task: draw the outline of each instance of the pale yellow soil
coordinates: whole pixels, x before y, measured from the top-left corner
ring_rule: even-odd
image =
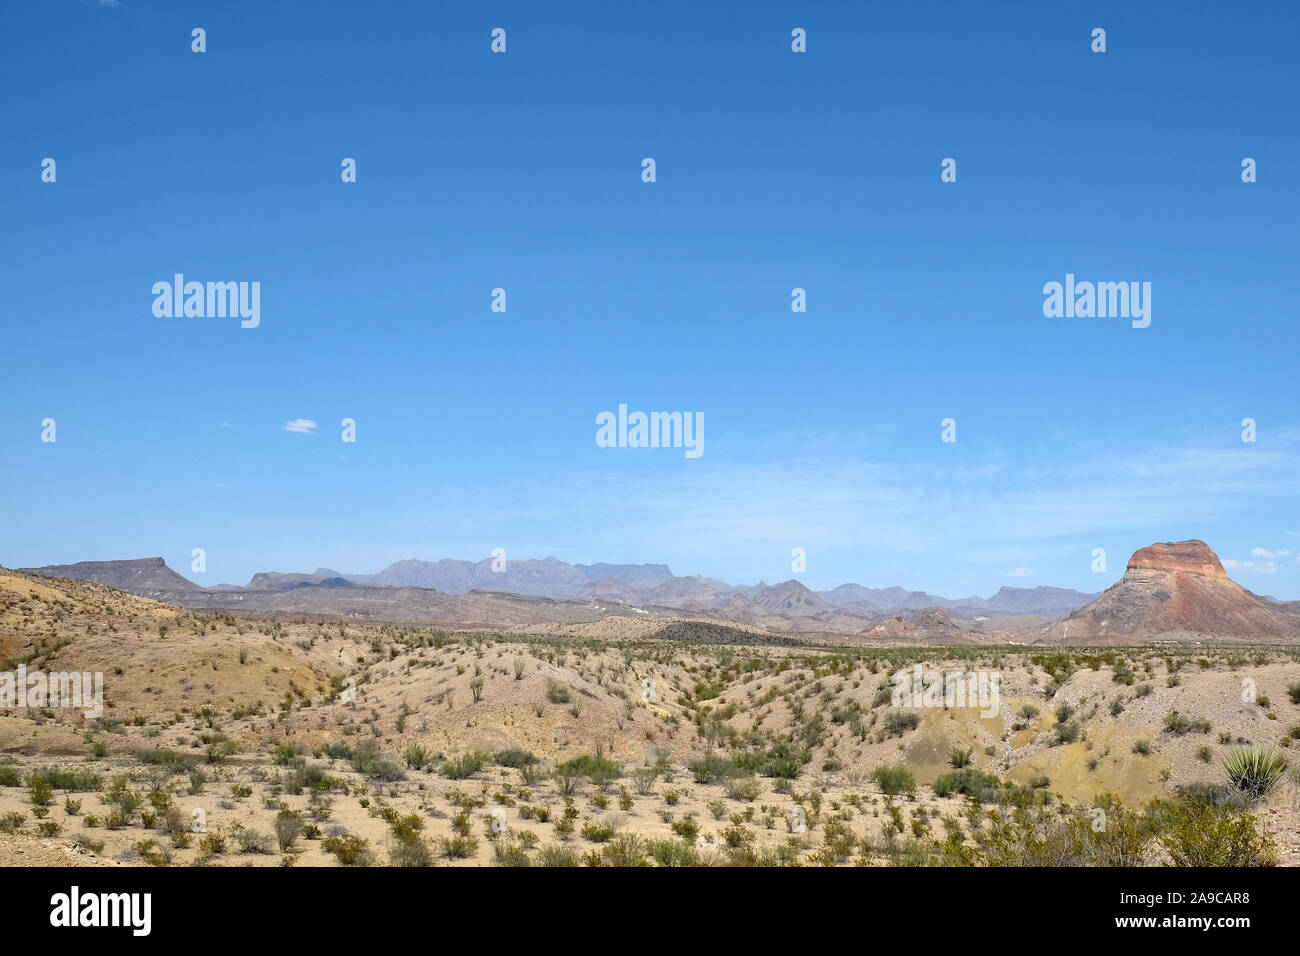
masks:
[[[582,856],[602,848],[581,831],[589,823],[659,841],[678,837],[671,825],[693,820],[701,860],[725,862],[727,839],[761,849],[782,846],[799,862],[815,862],[830,824],[846,827],[862,844],[845,862],[884,865],[891,813],[871,771],[886,765],[904,765],[919,784],[915,798],[895,797],[904,830],[940,837],[942,818],[963,815],[963,800],[937,798],[928,786],[949,770],[953,747],[970,749],[972,766],[1018,785],[1048,777],[1047,792],[1082,813],[1104,792],[1136,807],[1189,783],[1227,783],[1221,758],[1236,743],[1273,746],[1291,759],[1292,771],[1254,811],[1284,865],[1300,864],[1300,808],[1297,803],[1300,709],[1287,690],[1300,682],[1300,661],[1284,650],[1197,651],[1170,670],[1167,650],[1121,649],[1109,660],[1078,651],[1058,687],[1049,672],[1059,651],[999,648],[911,650],[896,655],[836,648],[668,645],[645,641],[650,626],[619,618],[612,635],[591,624],[525,637],[345,623],[300,623],[190,613],[87,584],[4,574],[0,576],[0,653],[33,669],[104,672],[106,708],[99,720],[70,709],[0,711],[0,816],[0,865],[79,863],[253,865],[339,865],[323,840],[350,834],[365,840],[372,862],[386,864],[396,844],[393,820],[412,815],[440,865],[492,864],[495,845],[570,846]],[[996,670],[1003,684],[997,713],[922,707],[915,727],[890,732],[889,674],[914,660],[941,671]],[[474,750],[492,754],[512,749],[530,752],[543,770],[598,750],[622,768],[605,790],[584,779],[569,797],[578,815],[571,835],[556,829],[567,802],[553,777],[525,784],[519,770],[489,763],[466,780],[452,780],[430,769]],[[791,735],[811,745],[798,779],[783,793],[772,777],[754,776],[755,797],[693,780],[691,761],[767,748]],[[324,750],[364,741],[399,765],[414,744],[428,751],[431,766],[383,783]],[[241,852],[239,832],[252,830],[269,838],[282,808],[315,827],[285,851]],[[334,783],[319,800],[284,789],[291,769],[275,759],[285,744],[298,748],[297,762],[321,769]],[[80,793],[57,789],[44,807],[34,805],[27,783],[46,767],[96,775],[95,785]],[[445,855],[458,804],[474,804],[464,825],[478,842],[464,859]],[[172,838],[150,798],[189,819],[201,809],[207,832]],[[206,779],[163,770],[143,755],[160,749],[191,759]],[[108,792],[116,780],[143,801],[117,822]],[[1076,743],[1057,742],[1055,710],[1065,703],[1080,731]],[[1180,735],[1164,730],[1171,710],[1210,727]],[[663,767],[653,781],[638,783],[634,774],[654,760]],[[520,806],[549,808],[549,822],[524,818]],[[812,823],[807,832],[790,832],[799,808]],[[1243,681],[1253,681],[1253,699],[1243,699]]]

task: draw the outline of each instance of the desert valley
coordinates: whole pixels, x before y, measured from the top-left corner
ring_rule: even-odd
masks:
[[[1114,585],[1097,595],[1052,588],[1007,589],[990,599],[955,599],[855,584],[816,594],[795,581],[746,588],[672,575],[663,565],[568,565],[555,560],[513,563],[505,574],[471,562],[402,562],[377,575],[260,573],[246,587],[199,588],[155,558],[0,571],[0,674],[102,674],[100,709],[35,700],[0,709],[0,863],[102,866],[441,865],[565,866],[1300,865],[1300,606],[1255,595],[1234,583],[1205,543],[1189,540],[1140,549]]]

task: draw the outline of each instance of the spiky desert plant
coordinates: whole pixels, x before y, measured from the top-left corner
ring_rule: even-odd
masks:
[[[1250,798],[1257,799],[1269,791],[1285,771],[1287,764],[1285,757],[1273,750],[1247,747],[1231,750],[1224,758],[1223,764],[1230,780],[1237,789]]]

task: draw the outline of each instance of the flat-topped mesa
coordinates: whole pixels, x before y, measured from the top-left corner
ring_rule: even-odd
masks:
[[[1202,540],[1193,539],[1185,541],[1158,543],[1141,549],[1133,554],[1127,566],[1128,571],[1152,570],[1166,572],[1185,572],[1209,578],[1228,580],[1228,576],[1216,554]]]

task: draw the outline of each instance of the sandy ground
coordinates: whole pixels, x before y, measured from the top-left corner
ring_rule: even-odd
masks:
[[[652,643],[630,625],[613,639],[592,634],[449,634],[428,629],[245,619],[187,612],[90,585],[0,575],[0,652],[32,669],[102,671],[105,709],[99,718],[65,707],[0,709],[0,865],[67,859],[133,865],[338,865],[337,840],[363,841],[369,861],[388,864],[407,837],[423,844],[440,865],[472,865],[540,857],[540,847],[563,847],[585,856],[630,833],[651,841],[689,838],[702,861],[722,861],[744,846],[814,863],[828,839],[852,836],[857,848],[836,862],[881,865],[893,830],[932,837],[964,813],[961,799],[936,797],[928,785],[950,770],[953,748],[969,750],[970,765],[1013,784],[1036,785],[1059,804],[1085,810],[1106,792],[1135,807],[1194,783],[1224,784],[1223,756],[1238,745],[1266,746],[1290,757],[1291,771],[1255,809],[1258,825],[1276,841],[1281,864],[1300,864],[1299,762],[1300,710],[1289,689],[1300,684],[1300,660],[1284,649],[1187,650],[816,649]],[[916,662],[939,672],[996,674],[1001,684],[995,707],[917,707],[904,725],[889,698],[891,674]],[[695,781],[692,762],[764,751],[782,742],[805,748],[793,783],[745,771],[742,785]],[[598,752],[618,765],[618,776],[604,786],[582,779],[569,794],[546,772],[569,759]],[[447,778],[445,763],[476,751],[491,755],[513,750],[528,753],[539,778],[489,760],[462,781]],[[871,773],[886,764],[906,767],[917,783],[916,796],[886,797]],[[47,768],[83,774],[82,781],[34,796],[29,782]],[[370,746],[400,772],[362,774],[345,752]],[[283,849],[273,837],[277,814],[295,813],[307,830]],[[318,774],[316,794],[293,783],[306,772]],[[1078,726],[1073,742],[1059,740],[1057,723]],[[1165,727],[1174,711],[1188,723],[1179,733]],[[415,746],[428,757],[411,767],[405,757]],[[114,820],[125,791],[130,811]]]

